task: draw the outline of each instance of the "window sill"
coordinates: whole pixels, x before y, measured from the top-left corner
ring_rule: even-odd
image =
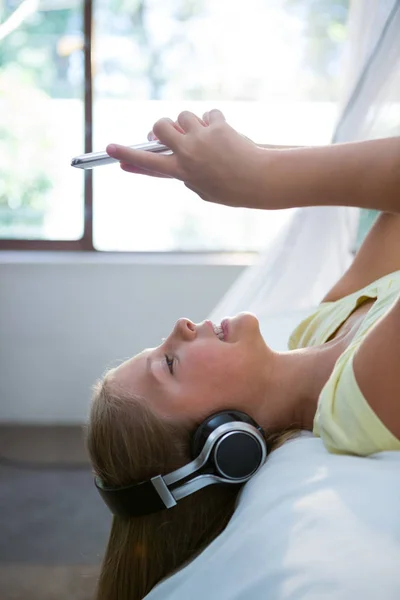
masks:
[[[255,252],[138,252],[84,252],[20,251],[5,251],[0,251],[0,265],[9,264],[110,264],[155,265],[177,265],[188,265],[239,266],[248,266],[255,263],[259,254]]]

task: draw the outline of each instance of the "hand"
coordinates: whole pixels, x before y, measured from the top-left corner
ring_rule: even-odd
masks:
[[[261,181],[268,151],[260,149],[257,145],[237,132],[227,124],[223,115],[219,110],[212,110],[201,119],[192,113],[187,111],[180,114],[176,123],[169,119],[161,119],[154,125],[153,136],[173,151],[172,155],[165,155],[136,150],[121,145],[108,145],[107,153],[120,161],[122,170],[159,177],[171,177],[183,181],[186,186],[207,201],[233,206],[241,206],[262,208],[262,188]]]
[[[161,178],[173,178],[172,176],[154,171],[148,170],[134,166],[128,163],[120,162],[120,166],[124,171],[137,174],[143,174],[149,176]],[[159,141],[153,129],[147,134],[147,141]],[[173,125],[176,130],[183,134],[185,133],[183,129],[179,125],[178,121],[174,121]],[[203,120],[199,119],[199,122],[205,126],[209,124],[204,121],[204,119],[208,113],[203,116]]]

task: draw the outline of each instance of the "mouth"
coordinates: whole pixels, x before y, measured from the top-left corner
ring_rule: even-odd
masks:
[[[213,330],[216,336],[222,341],[224,341],[224,332],[222,326],[223,325],[220,325],[212,324]]]
[[[227,328],[226,319],[224,319],[221,323],[220,325],[215,324],[210,321],[207,322],[211,327],[214,333],[218,338],[220,341],[225,342],[227,339]]]

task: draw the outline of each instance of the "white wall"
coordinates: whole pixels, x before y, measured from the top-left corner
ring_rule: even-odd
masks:
[[[179,256],[162,258],[130,255],[53,253],[20,253],[2,252],[0,256],[0,422],[45,423],[79,423],[84,421],[87,414],[91,385],[107,366],[117,359],[128,357],[146,347],[159,344],[160,338],[167,335],[177,318],[186,316],[197,322],[204,319],[244,267],[227,257],[224,264],[211,258]]]

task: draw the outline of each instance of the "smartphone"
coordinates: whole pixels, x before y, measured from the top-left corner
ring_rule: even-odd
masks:
[[[81,155],[76,157],[71,160],[71,166],[83,169],[91,169],[95,167],[120,162],[116,159],[111,157],[105,152],[94,152]],[[159,153],[171,152],[169,148],[157,141],[152,141],[130,146],[133,149],[142,150]]]

